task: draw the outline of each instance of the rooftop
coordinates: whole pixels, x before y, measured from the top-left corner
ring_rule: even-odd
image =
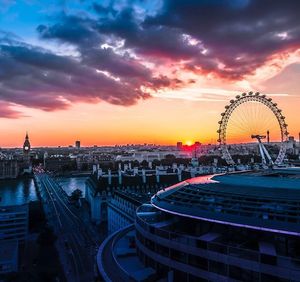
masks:
[[[300,236],[300,170],[279,169],[281,170],[276,170],[253,172],[252,171],[236,173],[196,177],[182,182],[161,191],[152,197],[151,201],[153,205],[159,209],[170,213],[202,220],[262,230],[266,230]]]
[[[134,230],[134,225],[129,225],[123,229],[116,232],[109,236],[102,244],[99,249],[97,256],[97,263],[99,271],[103,277],[104,281],[142,281],[155,274],[155,270],[149,267],[145,267],[139,260],[137,255],[133,238],[135,237]]]

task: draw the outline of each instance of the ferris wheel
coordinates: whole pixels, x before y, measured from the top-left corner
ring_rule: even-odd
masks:
[[[284,159],[286,151],[286,145],[288,137],[287,125],[281,109],[277,108],[277,103],[274,103],[271,98],[266,97],[266,95],[262,95],[258,92],[254,93],[251,92],[238,95],[230,101],[229,105],[225,105],[225,111],[221,115],[221,119],[219,122],[219,128],[217,132],[219,135],[218,143],[219,142],[223,158],[224,158],[228,165],[234,165],[235,163],[230,152],[233,148],[237,147],[236,152],[247,146],[257,146],[256,140],[258,141],[259,151],[262,158],[262,163],[267,165],[267,161],[271,165],[275,164],[277,165],[282,163]],[[273,161],[271,156],[262,141],[264,138],[268,142],[265,144],[273,144],[277,151],[272,149]]]

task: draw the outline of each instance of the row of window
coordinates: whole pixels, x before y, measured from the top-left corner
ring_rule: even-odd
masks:
[[[175,249],[169,248],[154,242],[144,237],[136,230],[136,237],[138,241],[142,244],[148,249],[162,256],[170,258],[172,260],[192,266],[205,271],[215,273],[227,277],[244,281],[290,281],[283,279],[277,277],[241,268],[237,266],[227,264],[202,257],[185,253]],[[156,269],[160,267],[154,263],[154,264],[148,265]],[[182,281],[190,281],[188,276],[185,272],[184,274],[188,280],[179,280]],[[147,256],[146,253],[142,255]],[[138,253],[141,253],[140,249]],[[147,258],[151,259],[150,257]]]

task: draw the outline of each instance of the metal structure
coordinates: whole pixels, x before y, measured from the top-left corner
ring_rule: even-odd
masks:
[[[267,165],[267,160],[269,163],[269,165],[273,165],[274,163],[271,157],[266,148],[261,141],[261,140],[266,138],[266,136],[262,135],[251,135],[252,140],[253,139],[257,139],[258,140],[259,148],[260,153],[262,158],[262,163],[263,165]]]
[[[262,95],[258,92],[255,93],[251,92],[248,93],[244,93],[241,95],[237,95],[234,99],[230,100],[230,104],[225,106],[225,112],[221,113],[221,120],[217,123],[219,123],[219,128],[217,132],[219,135],[218,143],[219,142],[223,157],[228,165],[234,165],[235,163],[230,154],[228,148],[226,140],[227,126],[232,114],[238,107],[244,103],[255,102],[261,103],[270,109],[276,118],[278,122],[280,128],[281,140],[280,149],[277,157],[275,161],[273,162],[265,147],[262,144],[261,140],[264,136],[254,134],[253,137],[257,139],[259,143],[259,147],[262,154],[263,162],[267,160],[263,158],[266,154],[268,160],[270,164],[274,164],[278,165],[282,163],[284,159],[286,151],[286,143],[288,139],[289,134],[287,130],[287,125],[285,121],[285,118],[282,114],[282,110],[278,108],[276,103],[273,102],[271,98],[266,97],[266,95]]]

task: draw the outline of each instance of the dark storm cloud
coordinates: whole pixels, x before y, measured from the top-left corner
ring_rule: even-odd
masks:
[[[177,29],[182,33],[188,34],[201,41],[207,50],[207,54],[202,55],[193,56],[186,67],[197,68],[230,78],[237,79],[244,75],[252,72],[267,61],[270,56],[279,52],[300,47],[300,19],[299,15],[300,7],[300,1],[260,0],[233,0],[205,1],[189,0],[185,1],[175,0],[164,1],[164,5],[161,12],[157,15],[153,17],[148,17],[143,23],[145,30],[154,27],[164,27]],[[224,64],[224,68],[217,68],[218,63]],[[161,48],[158,42],[157,49]]]
[[[40,23],[37,27],[37,32],[45,44],[54,42],[60,46],[71,46],[76,52],[72,55],[59,55],[42,48],[23,43],[19,38],[0,32],[0,98],[5,103],[14,103],[46,110],[66,109],[72,102],[85,102],[106,101],[110,103],[127,106],[150,96],[145,89],[151,89],[155,91],[166,88],[172,89],[182,87],[195,81],[189,80],[184,81],[157,71],[158,67],[170,67],[178,72],[187,70],[199,74],[212,74],[226,79],[237,80],[254,71],[268,61],[270,57],[285,51],[290,51],[300,47],[300,1],[258,0],[165,0],[159,10],[148,12],[144,9],[145,1],[125,2],[112,1],[106,6],[95,3],[91,5],[91,11],[74,14],[61,13],[49,24]],[[17,117],[18,113],[12,113],[11,117]],[[9,117],[9,112],[5,115]]]
[[[134,85],[119,81],[114,80],[101,73],[97,73],[95,68],[85,64],[79,59],[63,56],[59,56],[48,52],[40,48],[36,48],[29,45],[19,45],[16,41],[14,45],[0,45],[0,65],[4,67],[0,71],[0,93],[2,100],[11,102],[31,107],[35,107],[47,110],[63,109],[67,107],[70,102],[104,100],[113,104],[126,105],[134,104],[139,98],[147,98],[148,94],[143,92]]]

